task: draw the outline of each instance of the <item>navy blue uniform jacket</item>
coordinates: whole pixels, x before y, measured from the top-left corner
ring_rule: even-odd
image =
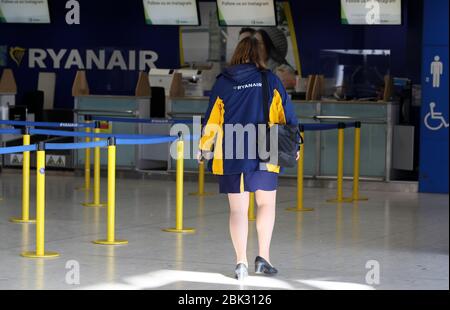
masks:
[[[219,75],[210,95],[209,105],[204,119],[202,136],[199,145],[201,152],[213,152],[213,157],[208,165],[213,174],[220,175],[237,174],[261,170],[265,170],[278,173],[281,167],[261,162],[249,149],[249,145],[256,145],[255,136],[245,134],[243,139],[237,139],[233,133],[228,133],[230,126],[225,125],[243,125],[254,124],[257,132],[257,125],[266,123],[263,113],[262,79],[260,70],[253,64],[242,64],[229,67]],[[298,124],[292,103],[284,87],[279,79],[275,74],[267,72],[270,96],[269,101],[269,124]],[[237,145],[244,145],[244,151],[238,156],[236,155]],[[233,150],[228,149],[232,146]]]

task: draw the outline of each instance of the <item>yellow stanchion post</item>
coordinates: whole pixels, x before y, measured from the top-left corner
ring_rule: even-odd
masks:
[[[108,205],[105,203],[101,203],[100,200],[100,159],[101,161],[100,154],[100,147],[95,147],[94,150],[94,177],[93,198],[93,202],[89,203],[84,203],[83,205],[87,207],[105,207]],[[100,133],[100,126],[99,122],[96,122],[96,125],[94,131],[96,134]],[[94,138],[94,141],[100,141],[100,138]]]
[[[201,161],[198,166],[198,188],[197,192],[196,192],[189,193],[189,195],[198,196],[206,196],[213,195],[213,193],[211,193],[205,192],[204,188],[205,184],[205,166],[204,161]]]
[[[176,224],[175,228],[170,228],[164,229],[162,230],[166,232],[185,233],[194,233],[196,229],[190,228],[183,228],[183,188],[184,166],[184,142],[181,133],[179,133],[179,138],[176,144],[177,157],[176,162]]]
[[[115,209],[116,175],[116,147],[115,138],[111,137],[108,141],[108,190],[107,213],[107,238],[99,240],[93,241],[93,243],[103,245],[119,245],[128,244],[128,240],[121,240],[115,239]]]
[[[303,204],[304,200],[303,198],[304,182],[304,143],[300,148],[299,155],[299,159],[297,163],[297,203],[296,207],[292,207],[285,209],[289,211],[302,212],[312,211],[315,209],[311,208],[304,208]],[[304,127],[300,125],[300,134],[303,141],[304,141]]]
[[[348,199],[344,198],[343,193],[343,185],[344,163],[344,134],[345,124],[343,123],[339,123],[338,126],[338,147],[337,174],[337,197],[332,199],[328,199],[327,202],[351,202],[351,199]]]
[[[360,163],[360,151],[361,129],[361,122],[356,122],[355,124],[354,151],[354,155],[353,180],[353,184],[352,197],[346,199],[350,199],[353,201],[367,201],[368,199],[369,198],[359,196],[359,185]]]
[[[248,216],[248,220],[250,221],[254,221],[256,220],[255,211],[255,194],[254,192],[250,192],[249,195],[249,203]]]
[[[60,255],[55,252],[49,252],[45,251],[45,156],[45,143],[39,143],[37,147],[36,160],[36,250],[23,252],[21,255],[28,258],[48,258],[57,257]]]
[[[22,217],[18,218],[14,217],[9,220],[14,223],[34,223],[37,221],[34,219],[30,219],[29,213],[30,197],[30,152],[23,152],[22,171]],[[25,127],[23,133],[23,145],[30,145],[30,136],[29,127]]]
[[[91,152],[90,148],[86,148],[85,151],[84,173],[84,186],[77,189],[80,189],[78,190],[90,191],[91,187],[91,176],[90,172],[91,160]],[[89,123],[88,124],[92,122],[92,118],[90,115],[86,115],[85,118],[85,123]],[[91,133],[91,128],[85,128],[85,132],[88,134]],[[84,141],[88,143],[91,141],[90,137],[86,137]]]

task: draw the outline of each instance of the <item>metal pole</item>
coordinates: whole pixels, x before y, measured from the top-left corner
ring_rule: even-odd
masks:
[[[351,197],[350,199],[344,198],[343,193],[343,185],[344,163],[344,134],[345,124],[343,123],[339,123],[338,126],[338,137],[337,172],[337,196],[336,198],[327,200],[329,202],[350,202],[352,201]]]
[[[91,187],[91,176],[90,172],[91,160],[91,152],[90,148],[86,148],[85,151],[85,156],[84,171],[85,175],[83,176],[85,177],[84,184],[85,182],[84,187],[78,188],[81,190],[89,191]],[[92,122],[92,116],[90,115],[85,115],[85,123],[89,123],[88,124]],[[91,133],[91,128],[88,127],[84,129],[87,134]],[[88,143],[91,141],[90,137],[86,137],[84,142]]]
[[[18,218],[14,217],[9,220],[14,223],[34,223],[37,221],[34,219],[30,219],[29,213],[30,191],[30,152],[23,152],[22,171],[22,217]],[[23,145],[30,145],[30,135],[29,128],[25,127],[23,130]]]
[[[356,122],[355,125],[354,149],[354,156],[353,179],[353,183],[352,200],[355,201],[364,201],[368,200],[368,198],[362,197],[359,196],[359,187],[360,165],[360,151],[361,129],[361,122]]]
[[[128,240],[115,240],[115,213],[116,179],[116,145],[115,138],[109,138],[108,141],[108,181],[107,179],[108,187],[107,217],[107,236],[106,241],[105,239],[93,241],[93,243],[97,244],[106,245],[117,245],[128,244]]]
[[[37,149],[37,154],[36,183],[37,181],[36,188],[36,251],[30,251],[22,253],[22,257],[33,258],[45,258],[56,257],[60,255],[55,252],[46,252],[45,249],[45,143],[39,143]]]
[[[304,208],[303,205],[304,200],[303,196],[304,184],[304,144],[300,146],[299,157],[299,159],[297,163],[297,203],[296,207],[287,208],[286,210],[299,212],[312,211],[315,209],[311,208]],[[300,125],[300,134],[303,141],[304,141],[304,127]]]
[[[183,228],[183,188],[184,166],[184,143],[183,138],[181,132],[179,134],[179,138],[176,143],[177,156],[176,163],[176,224],[175,228],[162,229],[166,232],[187,233],[192,233],[196,230],[192,228]]]
[[[108,205],[105,203],[101,203],[100,200],[100,169],[101,159],[100,155],[101,155],[100,147],[95,147],[94,150],[94,177],[93,198],[93,202],[89,203],[84,203],[83,205],[87,207],[105,207]],[[95,126],[94,133],[96,134],[100,133],[100,123],[96,121]],[[100,138],[94,138],[94,142],[100,141]]]

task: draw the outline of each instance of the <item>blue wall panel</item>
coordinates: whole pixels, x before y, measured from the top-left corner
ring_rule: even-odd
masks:
[[[425,0],[424,5],[423,48],[422,71],[422,90],[421,129],[420,163],[419,190],[423,192],[448,193],[449,189],[448,127],[449,119],[449,91],[448,87],[449,83],[448,48],[448,6],[449,2],[446,0]],[[442,65],[442,75],[437,66],[432,70],[433,63]],[[433,76],[432,71],[436,72],[438,79],[433,82]]]
[[[12,47],[16,46],[26,48],[27,52],[20,66],[13,62],[8,55],[7,65],[13,69],[19,86],[18,103],[25,91],[37,89],[38,72],[56,72],[57,76],[55,100],[56,107],[62,107],[71,108],[73,104],[71,93],[72,84],[76,71],[74,67],[70,69],[53,69],[52,62],[48,56],[45,62],[47,69],[28,68],[28,52],[30,48],[52,49],[57,52],[63,49],[77,49],[83,57],[87,48],[96,51],[100,49],[106,49],[107,56],[115,49],[120,49],[125,56],[129,50],[151,50],[156,52],[159,58],[155,65],[159,67],[174,67],[179,66],[178,27],[172,26],[149,26],[145,24],[142,0],[124,1],[102,0],[79,0],[81,7],[81,25],[67,25],[65,20],[66,16],[65,1],[59,0],[49,0],[51,24],[0,24],[0,46]],[[104,93],[129,95],[133,94],[138,75],[137,70],[122,70],[117,68],[111,71],[94,70],[87,73],[92,93]],[[67,53],[62,63],[67,59]]]

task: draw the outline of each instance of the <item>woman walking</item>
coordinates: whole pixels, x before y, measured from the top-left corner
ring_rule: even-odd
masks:
[[[200,140],[198,160],[209,159],[208,165],[212,173],[219,176],[219,186],[220,192],[228,195],[230,210],[229,226],[232,241],[236,254],[236,266],[235,270],[236,278],[243,279],[248,275],[247,245],[249,192],[254,192],[257,206],[257,218],[256,223],[258,236],[259,254],[255,260],[255,273],[260,274],[273,275],[277,273],[270,260],[270,246],[275,219],[276,194],[280,167],[260,160],[253,150],[257,149],[255,135],[250,134],[252,127],[258,132],[257,125],[265,123],[263,104],[267,104],[269,108],[269,124],[298,124],[292,104],[281,82],[273,73],[266,71],[266,66],[261,56],[263,52],[262,42],[258,40],[257,32],[239,41],[231,61],[231,66],[219,75],[211,93],[209,105],[205,117],[202,136]],[[267,77],[269,94],[268,102],[263,102],[262,70]],[[239,128],[245,128],[242,135],[239,135]]]

